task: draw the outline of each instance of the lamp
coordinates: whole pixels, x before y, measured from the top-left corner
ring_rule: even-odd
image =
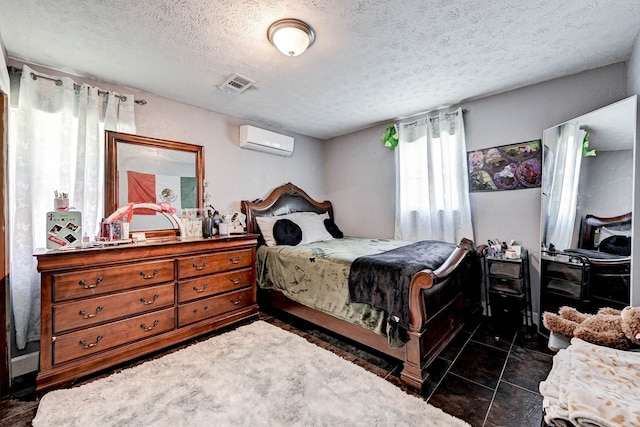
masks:
[[[304,22],[297,19],[288,18],[279,20],[271,24],[267,31],[268,40],[281,52],[288,56],[297,56],[304,52],[308,47],[312,45],[315,39],[315,32],[309,25]]]

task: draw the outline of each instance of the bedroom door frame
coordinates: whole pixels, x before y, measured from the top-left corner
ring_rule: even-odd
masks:
[[[7,231],[9,230],[8,223],[8,210],[7,205],[8,201],[7,186],[7,165],[8,115],[8,97],[0,90],[0,137],[1,141],[0,158],[0,163],[2,167],[0,171],[0,194],[2,202],[0,205],[0,226],[2,231],[0,235],[0,300],[1,304],[0,315],[0,397],[4,396],[8,392],[10,385],[10,353],[8,336],[9,324],[9,288],[8,273],[9,269],[8,260],[8,246]]]

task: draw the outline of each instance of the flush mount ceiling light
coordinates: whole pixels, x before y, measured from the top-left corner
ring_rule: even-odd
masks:
[[[288,18],[277,21],[270,25],[267,32],[268,39],[279,51],[288,56],[297,56],[304,52],[308,47],[312,45],[315,39],[315,32],[309,25],[304,22],[297,19]]]

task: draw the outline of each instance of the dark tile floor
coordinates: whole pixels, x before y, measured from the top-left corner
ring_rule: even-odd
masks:
[[[516,327],[496,328],[491,319],[482,317],[466,327],[430,366],[428,382],[420,393],[415,392],[403,385],[400,379],[401,363],[387,357],[365,349],[358,345],[307,323],[284,315],[269,316],[262,314],[264,320],[303,336],[310,341],[330,350],[380,376],[408,392],[422,398],[432,405],[475,426],[496,427],[500,426],[511,427],[542,426],[542,398],[537,385],[547,377],[552,365],[553,352],[547,349],[547,339],[533,333],[529,336]]]
[[[282,314],[260,313],[261,319],[297,334],[322,347],[328,349],[374,373],[446,412],[466,421],[473,426],[531,426],[540,427],[542,418],[542,398],[538,390],[538,383],[545,378],[551,368],[553,354],[546,347],[546,340],[536,334],[527,338],[522,330],[515,328],[495,328],[490,319],[480,317],[476,322],[467,326],[430,366],[429,379],[422,392],[418,394],[402,385],[400,379],[401,363],[376,353],[307,323]],[[37,409],[38,403],[34,392],[35,378],[27,376],[14,386],[10,396],[0,402],[0,427],[30,426]]]

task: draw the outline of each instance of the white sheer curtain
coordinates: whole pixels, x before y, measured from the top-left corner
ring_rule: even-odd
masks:
[[[474,239],[470,211],[466,149],[463,114],[462,108],[452,112],[399,124],[399,142],[396,152],[396,207],[395,238],[413,241],[429,239],[457,243],[464,237]]]
[[[40,329],[40,280],[33,254],[35,249],[46,247],[45,214],[53,209],[54,190],[69,193],[70,206],[82,212],[83,230],[95,237],[103,211],[104,173],[104,129],[135,133],[134,99],[131,94],[124,98],[85,84],[77,86],[70,78],[46,76],[24,65],[19,87],[18,107],[11,112],[9,148],[10,218],[10,277],[12,308],[18,349],[24,348],[27,342],[39,339]]]
[[[572,237],[576,218],[577,200],[583,144],[586,132],[579,128],[579,124],[567,123],[560,127],[555,146],[549,148],[550,152],[545,154],[545,169],[542,177],[553,177],[552,181],[543,187],[543,197],[548,197],[546,214],[547,218],[546,245],[553,243],[557,249],[562,250],[572,247]]]

